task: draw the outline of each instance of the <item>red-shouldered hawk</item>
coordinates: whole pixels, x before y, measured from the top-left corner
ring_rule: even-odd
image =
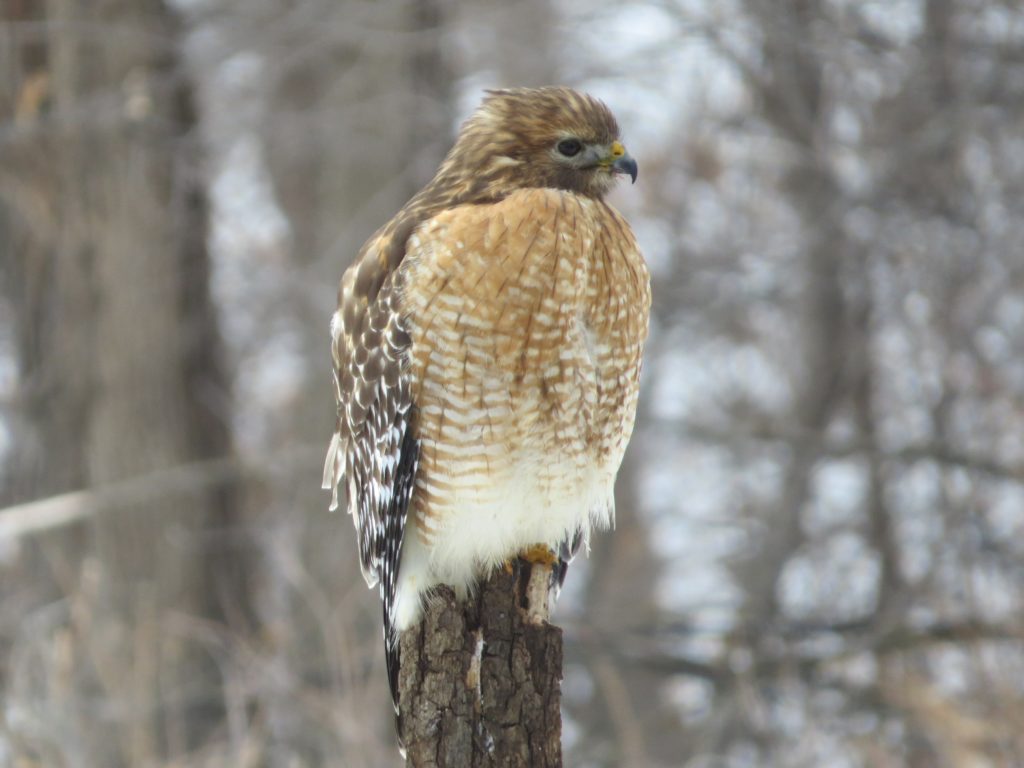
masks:
[[[362,573],[370,586],[380,582],[389,680],[397,711],[398,633],[418,621],[424,592],[442,582],[463,591],[489,569],[538,544],[558,554],[557,578],[594,527],[607,528],[613,520],[613,483],[633,426],[643,345],[647,335],[650,295],[648,272],[627,222],[603,200],[618,173],[636,179],[637,167],[620,142],[617,122],[602,102],[566,87],[491,91],[467,122],[432,181],[366,243],[343,277],[331,329],[338,416],[324,471],[324,487],[333,490],[332,510],[343,479],[359,545]]]

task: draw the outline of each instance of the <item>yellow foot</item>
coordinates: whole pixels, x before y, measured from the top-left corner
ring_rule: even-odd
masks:
[[[536,564],[542,564],[547,566],[551,566],[555,564],[557,560],[556,554],[548,546],[541,544],[536,544],[520,552],[519,556],[531,563]]]

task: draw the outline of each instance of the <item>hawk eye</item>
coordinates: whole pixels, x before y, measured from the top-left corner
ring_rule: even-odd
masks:
[[[562,155],[566,157],[572,157],[576,155],[582,150],[583,146],[581,142],[577,139],[571,138],[569,139],[565,139],[559,142],[556,147],[557,151]]]

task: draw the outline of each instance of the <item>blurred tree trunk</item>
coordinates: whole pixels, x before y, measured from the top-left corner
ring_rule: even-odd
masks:
[[[271,62],[266,94],[268,118],[259,133],[277,202],[287,217],[290,235],[290,263],[303,278],[281,288],[280,310],[293,316],[299,344],[306,359],[316,361],[315,374],[281,424],[272,425],[282,445],[320,440],[326,448],[333,422],[326,326],[336,304],[336,289],[343,271],[354,258],[364,240],[391,217],[432,174],[448,148],[452,113],[451,79],[443,54],[442,39],[447,29],[442,3],[431,0],[388,0],[368,7],[361,21],[372,28],[364,30],[354,23],[350,4],[323,0],[302,0],[291,13],[296,19],[265,53]],[[287,491],[288,503],[324,509],[327,501],[320,487],[320,466],[310,465]],[[316,53],[276,65],[277,49],[310,44],[317,40]],[[388,45],[366,44],[382,30],[397,30]],[[372,77],[350,77],[354,66]]]
[[[657,627],[659,611],[655,596],[662,565],[651,547],[649,527],[640,514],[642,457],[638,453],[640,446],[634,444],[627,452],[616,481],[616,517],[614,530],[594,533],[584,573],[574,573],[571,566],[568,578],[589,577],[585,586],[583,615],[586,623],[578,629],[583,641],[571,645],[583,655],[581,662],[594,681],[597,693],[591,706],[571,714],[581,718],[589,740],[611,746],[609,765],[644,765],[653,763],[661,753],[669,760],[680,753],[683,730],[676,713],[666,706],[659,692],[663,677],[628,654],[615,654],[599,639],[619,637],[630,630],[647,635]],[[640,409],[645,409],[647,403],[641,395]],[[653,738],[650,731],[658,732],[659,738]]]
[[[566,71],[578,63],[567,42],[566,24],[557,5],[547,0],[481,0],[480,2],[459,4],[457,9],[462,25],[481,32],[462,44],[460,52],[465,72],[493,72],[496,76],[493,87],[536,87],[563,83]]]
[[[36,35],[22,94],[34,73],[45,85],[46,101],[17,117],[30,150],[14,175],[18,194],[45,201],[36,220],[24,217],[14,268],[26,290],[16,298],[20,361],[27,385],[25,406],[38,436],[36,493],[111,484],[230,453],[230,403],[222,370],[218,328],[208,293],[207,214],[200,170],[191,91],[178,55],[179,29],[168,7],[156,0],[109,0],[99,5],[56,0],[16,4],[32,19],[45,23],[45,35]],[[98,557],[82,562],[83,574],[55,559],[67,590],[90,589],[88,621],[104,631],[84,635],[75,660],[78,685],[98,688],[115,709],[132,715],[112,719],[90,707],[78,708],[90,764],[144,764],[162,754],[196,746],[219,721],[216,693],[209,691],[210,655],[183,636],[188,621],[246,617],[246,563],[239,547],[213,548],[225,542],[235,514],[231,489],[222,483],[204,482],[186,492],[142,494],[136,503],[99,509],[88,530]],[[6,218],[20,211],[6,199]],[[117,36],[97,33],[115,27]]]
[[[19,451],[4,488],[3,501],[9,503],[25,500],[38,493],[54,493],[84,486],[85,474],[80,443],[67,437],[83,434],[86,424],[88,375],[81,375],[90,365],[87,345],[75,344],[75,338],[90,322],[88,283],[83,277],[83,261],[60,264],[56,261],[59,226],[55,201],[58,179],[51,138],[43,133],[43,124],[51,110],[52,82],[46,39],[40,35],[10,36],[10,45],[0,46],[4,76],[0,101],[0,116],[14,137],[0,149],[0,166],[3,170],[0,188],[0,234],[3,238],[3,289],[12,306],[16,327],[16,352],[26,385],[23,398],[24,431],[16,437],[25,450]],[[46,3],[41,0],[5,3],[4,15],[14,33],[46,19]],[[67,331],[58,335],[53,308],[60,306]]]
[[[804,227],[806,242],[803,251],[806,286],[800,305],[802,336],[800,379],[792,383],[796,393],[792,413],[787,417],[803,439],[795,446],[784,475],[781,495],[770,524],[764,527],[757,557],[736,565],[734,570],[744,589],[744,619],[740,632],[755,646],[778,613],[778,582],[785,565],[802,543],[801,516],[809,495],[812,471],[820,457],[817,445],[844,394],[850,318],[839,274],[849,251],[838,217],[840,194],[823,151],[815,142],[828,115],[823,93],[824,67],[818,49],[799,38],[819,12],[815,0],[800,0],[785,14],[776,14],[756,2],[747,5],[764,31],[764,78],[749,83],[763,101],[766,120],[776,133],[800,152],[782,184]]]
[[[283,443],[322,436],[325,446],[333,426],[327,328],[342,270],[353,260],[363,242],[429,180],[450,145],[452,114],[451,78],[442,49],[446,29],[442,3],[435,0],[386,0],[373,6],[364,22],[373,26],[365,32],[349,22],[353,9],[333,0],[302,0],[294,13],[302,22],[291,25],[290,38],[273,40],[274,49],[297,47],[318,40],[317,53],[273,68],[266,93],[268,118],[261,130],[265,158],[278,203],[286,216],[290,233],[290,261],[305,279],[285,288],[281,311],[294,314],[306,358],[322,362],[322,372],[288,413],[287,423],[278,424]],[[324,503],[319,479],[320,467],[311,466],[309,478],[300,478],[311,502]],[[388,45],[366,45],[378,30],[399,30]],[[325,291],[311,295],[328,301],[310,301],[309,285],[322,285]],[[372,77],[346,77],[355,66]],[[271,50],[266,53],[272,59],[279,51]]]
[[[451,143],[453,104],[450,72],[445,55],[444,36],[447,31],[444,4],[435,0],[387,0],[374,6],[367,37],[379,29],[398,30],[385,46],[368,45],[360,30],[342,22],[352,14],[344,3],[304,0],[310,11],[300,18],[313,20],[315,30],[299,24],[293,30],[296,39],[274,39],[275,48],[320,38],[318,53],[273,69],[268,86],[268,119],[260,132],[277,201],[284,211],[290,227],[292,258],[302,267],[321,267],[335,282],[365,240],[429,180]],[[322,352],[326,316],[317,315],[317,349]],[[359,71],[373,73],[373,77],[345,77],[358,62]]]
[[[75,341],[90,322],[88,290],[80,261],[58,264],[56,237],[60,230],[56,208],[57,168],[53,160],[54,141],[42,130],[51,111],[52,89],[45,35],[18,34],[39,24],[47,14],[44,0],[5,1],[2,14],[10,31],[0,48],[0,118],[9,138],[0,145],[0,289],[14,319],[11,333],[21,384],[6,424],[18,449],[8,454],[0,484],[0,507],[83,487],[87,484],[82,446],[75,437],[85,432],[87,421],[89,349]],[[31,599],[45,604],[61,599],[77,579],[77,566],[85,540],[84,525],[71,525],[20,547],[17,567],[30,576]],[[5,659],[15,638],[14,626],[0,631]],[[54,308],[60,306],[66,331],[58,334]],[[9,685],[9,669],[3,665],[4,685]]]
[[[266,119],[259,132],[276,201],[287,218],[290,236],[288,261],[294,281],[280,286],[274,307],[289,320],[302,359],[314,362],[298,398],[282,411],[287,417],[270,426],[275,444],[283,446],[319,443],[325,451],[335,419],[329,369],[328,324],[341,274],[373,231],[387,221],[431,176],[450,145],[453,109],[452,82],[446,59],[447,5],[437,0],[391,0],[361,5],[333,0],[301,0],[296,3],[269,2],[268,14],[289,19],[261,52],[267,59]],[[308,666],[312,657],[327,668],[347,722],[365,722],[377,730],[361,737],[374,745],[394,742],[386,694],[376,593],[367,591],[342,622],[333,611],[316,616],[333,638],[328,649],[296,629],[309,597],[294,590],[289,562],[323,563],[324,591],[337,601],[357,576],[354,537],[346,518],[326,515],[327,498],[320,486],[321,464],[312,462],[276,487],[264,544],[279,566],[262,607],[268,623],[279,629],[275,646],[280,669]],[[290,694],[273,698],[267,720],[283,759],[293,747],[305,755],[311,739],[294,716],[294,700]],[[367,674],[361,658],[355,669],[343,670],[333,661],[349,644],[372,649],[374,703],[350,695],[353,675]],[[371,761],[364,742],[340,735],[331,753],[348,764]],[[310,50],[305,56],[281,57],[281,50]],[[279,513],[293,508],[308,511],[306,516]]]
[[[459,601],[448,587],[440,589],[434,599],[426,602],[423,621],[401,636],[401,663],[399,681],[401,712],[399,732],[411,768],[444,768],[451,765],[478,768],[561,768],[560,686],[562,677],[562,630],[547,623],[550,569],[516,560],[510,572],[498,567],[467,601]]]

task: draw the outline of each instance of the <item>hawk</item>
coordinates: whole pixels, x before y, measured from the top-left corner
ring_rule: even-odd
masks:
[[[362,573],[369,587],[380,584],[389,683],[397,712],[398,634],[418,621],[425,592],[444,582],[463,594],[478,577],[525,550],[550,552],[560,584],[568,563],[595,528],[608,528],[613,521],[613,483],[633,427],[650,304],[649,274],[628,223],[603,199],[620,173],[636,180],[637,166],[621,144],[616,119],[601,101],[565,87],[490,91],[466,124],[432,180],[368,240],[341,279],[338,308],[330,323],[338,420],[324,468],[324,487],[332,491],[331,509],[336,508],[342,482],[357,535]]]

